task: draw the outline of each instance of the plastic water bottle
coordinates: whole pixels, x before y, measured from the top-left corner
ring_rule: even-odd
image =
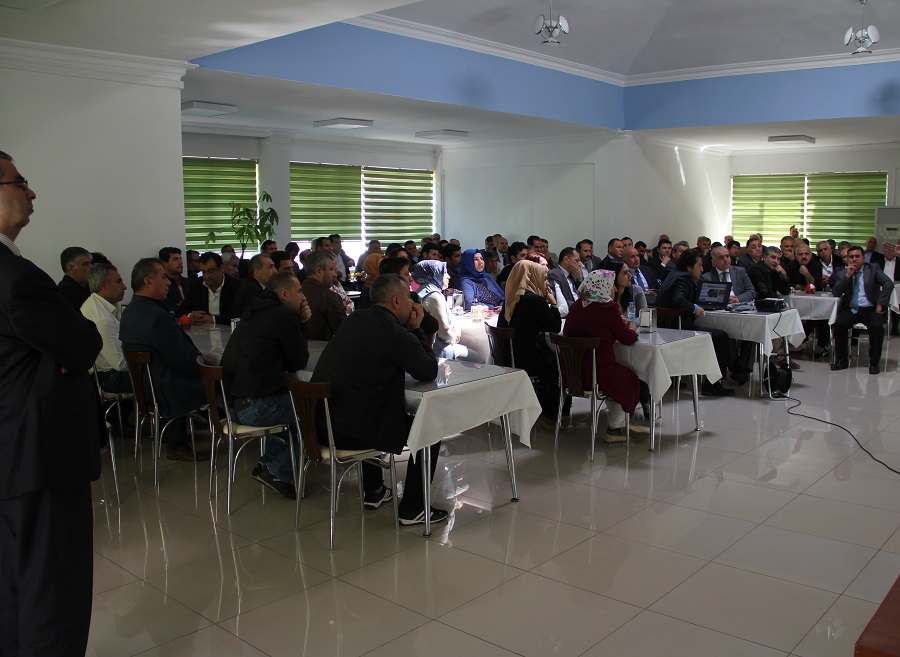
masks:
[[[630,302],[627,309],[627,319],[630,323],[634,323],[636,316],[636,311],[634,302]]]

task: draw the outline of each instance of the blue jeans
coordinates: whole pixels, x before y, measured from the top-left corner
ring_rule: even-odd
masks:
[[[235,410],[234,416],[239,423],[251,426],[268,426],[278,424],[284,424],[289,427],[293,426],[295,420],[289,394],[287,392],[267,397],[257,398],[249,405],[240,410]],[[258,463],[265,466],[274,477],[283,482],[292,482],[293,474],[290,457],[290,450],[286,445],[274,439],[265,439],[265,450]]]

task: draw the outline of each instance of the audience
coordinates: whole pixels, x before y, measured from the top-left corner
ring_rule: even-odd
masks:
[[[648,307],[646,296],[642,288],[633,282],[633,274],[628,265],[624,263],[610,263],[609,268],[600,271],[612,271],[615,276],[615,295],[614,300],[619,304],[621,314],[626,314],[630,303],[635,303],[635,313]]]
[[[791,289],[787,274],[781,263],[781,251],[779,247],[770,246],[765,248],[765,256],[749,270],[748,274],[756,290],[757,298],[761,299],[775,297],[779,294],[789,294]]]
[[[516,241],[509,245],[508,249],[509,263],[502,269],[497,278],[497,282],[501,289],[504,289],[511,270],[514,264],[528,254],[528,247],[524,242]]]
[[[181,249],[174,247],[164,247],[159,250],[159,260],[163,263],[166,276],[170,283],[165,302],[167,311],[174,313],[176,317],[185,314],[186,310],[184,306],[190,290],[191,282],[188,278],[183,276],[184,265]]]
[[[200,256],[200,270],[202,278],[194,281],[189,292],[186,302],[186,310],[189,311],[192,323],[214,323],[227,326],[235,316],[235,301],[240,284],[237,280],[225,274],[222,257],[213,252],[206,252]]]
[[[552,290],[556,299],[561,317],[566,317],[570,306],[577,298],[577,290],[584,277],[580,259],[576,250],[572,247],[566,247],[560,251],[559,264],[548,272],[548,279]]]
[[[460,261],[460,274],[456,288],[462,290],[464,297],[464,310],[468,312],[475,301],[492,309],[500,307],[504,300],[504,292],[499,286],[485,271],[485,264],[483,252],[471,249],[462,253]]]
[[[80,310],[81,306],[91,294],[88,285],[88,277],[92,262],[92,257],[89,251],[81,247],[68,247],[61,252],[60,262],[64,275],[57,285],[58,290],[75,310]]]
[[[484,362],[483,357],[460,342],[460,329],[452,327],[452,315],[443,293],[449,283],[449,276],[446,263],[435,261],[423,261],[415,266],[414,279],[419,285],[417,296],[428,315],[436,320],[438,327],[434,341],[433,350],[436,356],[452,360],[465,360],[475,362]]]
[[[127,393],[132,391],[132,386],[120,339],[120,309],[118,305],[123,299],[127,288],[116,268],[110,264],[94,264],[89,273],[88,281],[91,294],[81,307],[81,314],[95,324],[103,342],[103,346],[94,364],[98,380],[102,389],[112,393]]]
[[[305,259],[305,268],[308,273],[302,285],[303,292],[309,304],[311,316],[307,323],[307,338],[317,340],[331,340],[347,316],[341,296],[331,289],[336,280],[337,269],[334,256],[330,251],[314,251]]]
[[[232,308],[233,317],[242,317],[244,311],[248,306],[251,298],[259,295],[264,289],[270,277],[276,270],[274,263],[269,255],[261,253],[253,256],[248,263],[248,274],[241,282],[236,292]]]
[[[618,238],[613,238],[608,241],[607,253],[601,262],[599,268],[602,269],[609,269],[609,265],[613,263],[619,263],[623,262],[624,244],[622,240]]]

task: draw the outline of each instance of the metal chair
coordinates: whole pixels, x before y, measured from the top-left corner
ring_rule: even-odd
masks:
[[[556,334],[550,334],[551,343],[556,347],[560,394],[554,445],[554,452],[558,447],[558,437],[564,399],[567,393],[573,396],[590,398],[592,426],[590,458],[592,462],[594,457],[599,411],[608,398],[600,392],[597,383],[596,351],[602,343],[600,338],[569,337]],[[583,370],[585,358],[590,358],[592,377],[590,382],[584,381]],[[630,446],[630,416],[626,412],[626,449]]]
[[[150,352],[124,350],[124,356],[128,365],[136,404],[135,439],[134,451],[136,464],[139,457],[140,438],[144,422],[149,420],[153,439],[154,486],[158,486],[158,463],[165,431],[173,421],[182,417],[187,418],[192,447],[196,452],[193,427],[193,419],[204,420],[193,411],[185,415],[168,417],[162,416],[159,410],[153,382],[150,370],[151,356]],[[143,383],[147,382],[146,389]]]
[[[121,401],[128,397],[127,396],[122,399],[118,398],[119,394],[115,393],[105,393],[100,387],[99,380],[97,375],[96,368],[93,368],[92,374],[104,414],[104,418],[108,436],[108,449],[110,457],[112,471],[117,502],[120,506],[120,495],[117,471],[117,463],[114,440],[111,434],[111,425],[107,418],[109,413],[114,406],[118,406]],[[121,428],[124,436],[124,426],[122,423],[122,417],[121,410],[119,407],[118,414]],[[127,395],[127,393],[119,393],[123,395]]]
[[[384,452],[376,449],[358,450],[339,449],[335,446],[329,405],[332,394],[332,384],[327,382],[312,383],[301,381],[289,373],[284,373],[284,380],[290,393],[295,416],[296,430],[299,440],[301,457],[298,476],[295,528],[299,530],[299,517],[304,490],[306,468],[313,462],[326,462],[330,468],[330,548],[334,547],[335,518],[337,509],[339,488],[344,476],[355,466],[359,483],[360,507],[364,511],[364,498],[362,476],[362,462],[369,463],[390,471],[395,522],[399,527],[395,458],[393,454],[388,454],[390,462],[386,465],[382,459]],[[318,443],[316,420],[320,404],[323,409],[328,445]],[[337,465],[347,466],[338,478]],[[410,461],[409,467],[414,467]]]
[[[232,488],[235,477],[235,466],[242,450],[252,440],[263,440],[270,437],[288,445],[291,455],[291,460],[295,482],[297,481],[296,460],[293,440],[289,436],[289,426],[282,424],[261,427],[240,424],[232,420],[231,413],[225,398],[223,367],[208,365],[203,362],[202,357],[197,358],[207,400],[209,426],[211,435],[210,456],[210,474],[209,495],[212,499],[215,489],[214,483],[219,444],[223,441],[227,442],[228,452],[226,498],[226,514],[231,515]],[[287,439],[275,434],[286,433]],[[243,442],[235,451],[237,441]],[[218,412],[222,407],[223,413]]]
[[[499,366],[506,366],[504,355],[507,345],[509,349],[509,367],[515,368],[515,360],[512,342],[515,335],[515,328],[501,328],[485,323],[484,326],[487,333],[492,363]]]

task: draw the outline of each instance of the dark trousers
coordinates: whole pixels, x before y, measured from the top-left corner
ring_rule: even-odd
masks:
[[[869,334],[869,364],[877,364],[881,356],[884,337],[884,328],[886,321],[885,314],[876,313],[875,308],[861,308],[854,314],[851,309],[847,308],[840,311],[833,326],[835,341],[834,347],[836,359],[848,359],[848,338],[849,330],[857,323],[862,323],[867,327]]]
[[[828,322],[825,320],[809,320],[801,322],[807,337],[815,330],[817,346],[820,347],[827,347],[830,343],[830,334]]]
[[[85,655],[91,618],[93,557],[92,516],[90,484],[85,483],[74,486],[30,492],[8,500],[0,500],[0,656],[71,657]]]
[[[108,370],[106,371],[98,371],[98,380],[102,389],[107,392],[112,393],[131,393],[133,389],[129,373],[128,371],[120,371]]]
[[[711,336],[717,360],[722,376],[725,376],[731,361],[731,350],[730,339],[727,333],[720,329],[694,326],[691,330],[706,332],[710,334]]]

